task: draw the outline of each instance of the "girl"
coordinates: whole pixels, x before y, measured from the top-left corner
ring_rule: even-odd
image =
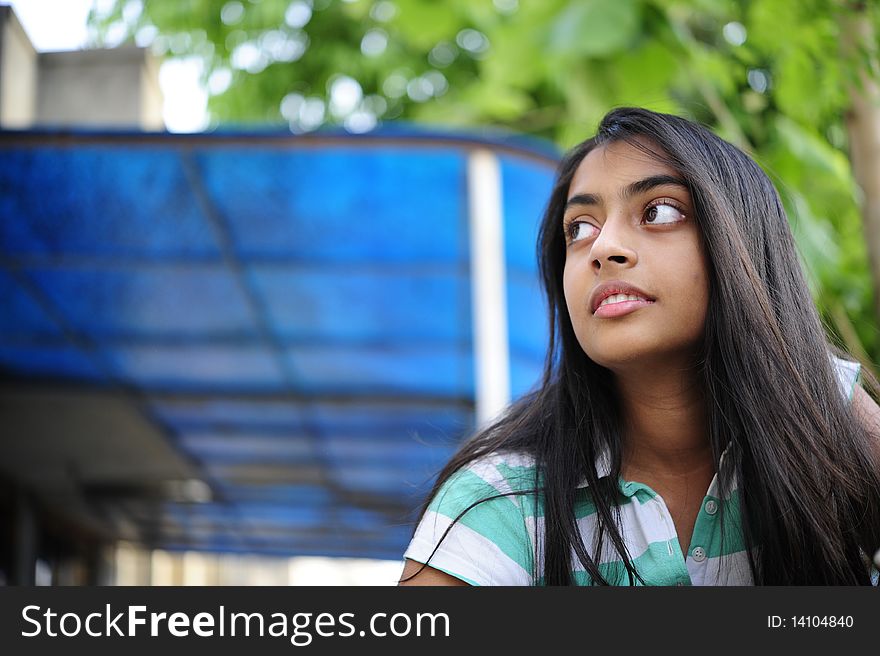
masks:
[[[539,232],[539,261],[550,310],[551,338],[541,386],[513,405],[501,418],[466,443],[439,475],[405,556],[403,584],[588,585],[705,585],[872,584],[870,558],[880,546],[880,410],[856,382],[860,366],[833,354],[804,279],[784,210],[770,180],[748,156],[704,128],[680,118],[626,107],[604,117],[597,135],[572,150],[563,161]]]

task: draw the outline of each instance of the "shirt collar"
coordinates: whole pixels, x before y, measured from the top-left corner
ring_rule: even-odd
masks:
[[[598,478],[600,479],[610,475],[611,471],[611,456],[609,451],[606,447],[598,454],[595,460],[595,466]],[[577,486],[577,489],[589,487],[589,482],[587,477],[583,477]]]

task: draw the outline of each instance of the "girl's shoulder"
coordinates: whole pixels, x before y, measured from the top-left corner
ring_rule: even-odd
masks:
[[[450,477],[449,482],[457,480],[468,479],[477,485],[490,487],[496,490],[500,494],[533,490],[536,484],[536,466],[534,457],[530,454],[519,451],[497,451],[477,457]]]
[[[533,550],[535,521],[530,521],[529,509],[523,502],[534,485],[534,459],[528,455],[515,452],[494,452],[476,458],[458,470],[446,480],[426,509],[416,528],[413,538],[405,554],[406,558],[422,563],[472,584],[485,585],[530,585],[533,581]]]
[[[485,510],[492,509],[503,512],[521,508],[524,498],[532,495],[536,487],[535,462],[533,457],[523,453],[507,451],[489,453],[476,458],[456,471],[446,479],[429,503],[428,509],[449,517],[456,517],[459,513],[466,512],[477,504],[485,505]]]

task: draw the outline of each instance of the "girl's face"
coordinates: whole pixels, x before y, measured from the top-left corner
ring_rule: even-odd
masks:
[[[689,363],[698,350],[704,331],[709,295],[709,268],[694,215],[693,203],[683,178],[673,169],[626,142],[615,142],[591,151],[581,162],[570,184],[563,223],[566,245],[566,259],[563,279],[565,299],[578,343],[591,360],[614,371],[633,365]]]

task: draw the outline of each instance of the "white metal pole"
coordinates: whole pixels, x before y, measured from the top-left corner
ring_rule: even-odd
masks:
[[[506,296],[506,279],[502,206],[502,190],[499,161],[493,152],[483,149],[472,151],[469,157],[467,170],[470,232],[471,289],[474,344],[474,358],[476,389],[476,426],[482,426],[499,414],[510,402],[509,359]]]

